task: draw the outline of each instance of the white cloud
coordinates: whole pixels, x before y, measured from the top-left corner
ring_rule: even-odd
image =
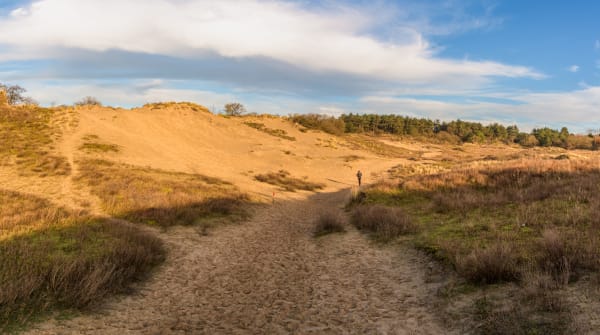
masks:
[[[491,61],[449,60],[437,57],[429,42],[419,32],[409,29],[402,30],[402,37],[395,43],[379,41],[365,32],[378,24],[376,15],[369,16],[351,8],[322,9],[310,11],[294,3],[270,0],[223,1],[179,0],[39,0],[27,8],[17,9],[11,17],[0,19],[0,43],[12,47],[5,53],[0,52],[0,59],[18,58],[59,57],[61,50],[72,48],[99,51],[118,49],[128,51],[191,58],[206,52],[212,52],[230,58],[264,57],[314,71],[340,72],[411,83],[446,82],[453,79],[474,80],[492,76],[542,78],[541,74],[527,67],[508,65]]]
[[[30,13],[24,8],[18,8],[11,11],[10,16],[13,17],[21,17],[26,16]]]
[[[572,66],[568,67],[568,71],[574,73],[578,72],[580,68],[578,65],[570,65]]]
[[[192,101],[210,107],[215,106],[219,108],[228,102],[240,100],[234,94],[213,92],[206,90],[182,89],[173,88],[161,80],[142,81],[117,83],[92,83],[61,81],[50,84],[36,81],[26,81],[22,84],[28,88],[28,94],[43,105],[60,104],[70,104],[86,96],[92,96],[109,105],[127,107],[139,106],[145,103],[164,101]]]

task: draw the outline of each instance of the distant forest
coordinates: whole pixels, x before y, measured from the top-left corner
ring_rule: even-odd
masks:
[[[387,134],[409,137],[440,143],[450,143],[454,144],[469,143],[515,143],[527,147],[541,146],[546,147],[552,146],[570,149],[580,149],[597,150],[600,146],[600,138],[589,135],[579,135],[571,134],[565,126],[559,130],[548,128],[533,129],[531,133],[521,132],[516,125],[505,126],[497,123],[484,125],[480,123],[457,120],[449,122],[404,116],[394,115],[362,114],[345,114],[338,117],[333,117],[316,114],[297,114],[289,117],[292,121],[310,129],[318,129],[332,134],[339,135],[346,133],[359,133],[376,135]]]

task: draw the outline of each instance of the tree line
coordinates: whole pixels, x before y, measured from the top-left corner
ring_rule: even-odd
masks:
[[[566,127],[557,130],[546,127],[533,130],[529,133],[520,131],[517,125],[506,126],[498,123],[484,125],[478,122],[455,120],[451,122],[397,115],[361,114],[346,114],[336,117],[314,114],[297,114],[289,117],[292,121],[310,129],[318,129],[332,134],[357,133],[377,135],[382,134],[389,134],[422,139],[438,142],[458,144],[465,143],[516,143],[527,147],[540,146],[553,146],[567,148],[596,149],[600,143],[599,139],[591,135],[585,136],[571,134]]]

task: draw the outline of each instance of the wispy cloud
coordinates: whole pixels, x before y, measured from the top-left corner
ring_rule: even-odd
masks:
[[[567,70],[570,72],[575,73],[579,71],[580,67],[577,65],[572,65],[567,68]]]

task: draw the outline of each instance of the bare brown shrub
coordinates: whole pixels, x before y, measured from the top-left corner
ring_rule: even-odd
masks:
[[[315,227],[313,233],[316,237],[338,232],[345,232],[345,223],[344,217],[339,211],[335,210],[329,210],[321,213],[316,221]]]
[[[364,205],[356,207],[352,214],[351,221],[358,229],[372,232],[376,238],[384,241],[388,241],[405,234],[415,232],[417,227],[413,222],[408,215],[403,212],[400,208],[377,205]]]
[[[569,252],[566,243],[557,231],[548,229],[543,232],[542,239],[540,243],[541,250],[541,254],[538,260],[542,269],[549,274],[558,285],[567,285],[571,276],[571,266],[572,268]]]
[[[455,262],[458,272],[467,279],[475,283],[482,283],[486,284],[516,280],[519,276],[518,258],[510,245],[504,242],[499,242],[485,248],[476,248],[468,256],[458,256]]]

